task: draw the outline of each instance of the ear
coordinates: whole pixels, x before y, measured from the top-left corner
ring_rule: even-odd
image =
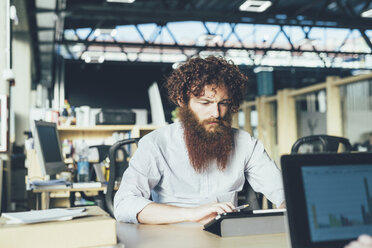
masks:
[[[177,102],[180,107],[184,107],[184,103],[182,102],[180,101],[182,100],[177,100]]]

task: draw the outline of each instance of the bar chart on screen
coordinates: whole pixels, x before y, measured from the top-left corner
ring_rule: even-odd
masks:
[[[336,240],[345,239],[345,237],[355,237],[362,233],[372,233],[372,164],[363,166],[307,166],[302,168],[303,183],[306,202],[308,221],[312,241],[316,242],[320,242],[324,240]]]

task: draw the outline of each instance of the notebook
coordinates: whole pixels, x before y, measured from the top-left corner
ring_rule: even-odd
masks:
[[[364,233],[372,235],[372,153],[351,153],[349,154],[303,154],[282,156],[281,162],[287,209],[289,231],[292,247],[312,247],[323,248],[342,247]]]

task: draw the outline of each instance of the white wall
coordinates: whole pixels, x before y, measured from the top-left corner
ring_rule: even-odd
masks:
[[[25,137],[23,132],[30,129],[29,124],[29,114],[31,107],[31,48],[29,36],[27,33],[17,32],[19,33],[14,34],[13,47],[13,64],[15,79],[15,85],[12,89],[12,95],[11,102],[13,109],[14,113],[15,137],[15,141],[17,145],[23,145]]]

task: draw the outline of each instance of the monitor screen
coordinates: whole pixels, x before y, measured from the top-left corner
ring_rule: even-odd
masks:
[[[326,248],[343,247],[351,241],[356,239],[361,233],[372,235],[372,153],[320,153],[316,154],[305,154],[285,155],[281,156],[281,163],[287,211],[288,224],[292,247],[315,248]]]
[[[312,242],[319,242],[335,240],[342,240],[355,238],[362,233],[370,233],[372,226],[372,197],[370,192],[372,192],[372,164],[360,165],[351,165],[327,166],[302,166],[302,172],[303,182],[308,220],[309,220],[310,237]]]
[[[57,129],[56,124],[54,123],[39,121],[35,121],[35,130],[34,134],[35,140],[35,144],[38,155],[42,173],[45,175],[54,175],[62,171],[66,170],[66,166],[63,159],[59,137]]]

